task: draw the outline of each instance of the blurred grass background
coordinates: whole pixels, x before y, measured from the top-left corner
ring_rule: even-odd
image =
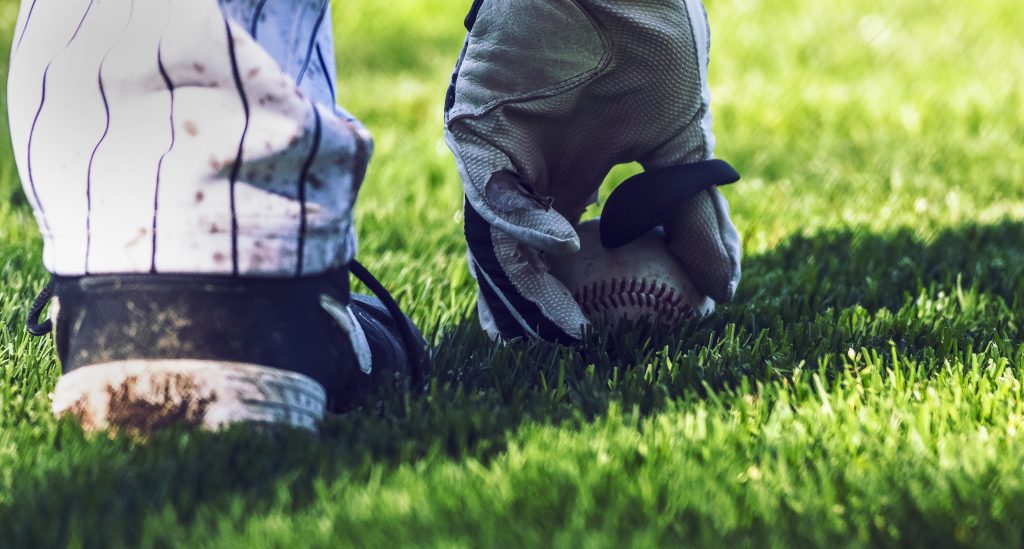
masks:
[[[906,0],[902,2],[711,0],[713,93],[718,155],[736,165],[746,179],[726,192],[745,242],[745,274],[738,299],[704,322],[668,335],[619,334],[630,354],[581,356],[546,344],[496,346],[478,333],[472,311],[475,290],[464,265],[458,176],[441,136],[442,100],[462,39],[468,1],[410,0],[347,2],[334,4],[341,103],[364,121],[376,137],[376,155],[358,206],[362,261],[385,281],[435,341],[433,387],[427,395],[381,394],[382,405],[329,421],[320,439],[237,430],[221,435],[170,432],[145,440],[87,435],[49,416],[47,395],[59,374],[51,344],[22,332],[25,309],[44,280],[37,231],[17,180],[6,131],[0,138],[0,546],[126,545],[315,546],[447,545],[812,545],[967,546],[1020,545],[1024,539],[1024,426],[1022,305],[1024,301],[1024,41],[1024,15],[1017,2],[960,3],[947,0]],[[0,58],[6,59],[18,3],[0,0]],[[626,166],[609,177],[609,188],[636,168]]]

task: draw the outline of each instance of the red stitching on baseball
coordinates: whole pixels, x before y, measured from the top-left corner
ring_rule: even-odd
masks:
[[[650,309],[658,316],[666,317],[671,322],[694,316],[694,310],[691,305],[684,303],[684,297],[671,288],[664,282],[659,285],[657,280],[641,279],[638,287],[636,279],[612,279],[598,281],[576,289],[573,293],[573,297],[577,301],[585,315],[589,316],[605,311],[611,311],[627,304],[643,309]]]

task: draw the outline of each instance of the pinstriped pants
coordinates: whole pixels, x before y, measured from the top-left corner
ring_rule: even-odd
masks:
[[[327,0],[22,0],[12,51],[8,103],[11,133],[18,169],[44,239],[44,262],[49,271],[66,276],[109,273],[202,273],[257,276],[294,276],[319,273],[347,262],[356,254],[351,211],[373,147],[365,128],[335,105],[334,48]]]

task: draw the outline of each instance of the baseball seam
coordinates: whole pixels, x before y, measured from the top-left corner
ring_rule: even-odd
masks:
[[[661,318],[670,322],[674,322],[693,316],[694,310],[676,291],[663,282],[651,279],[641,279],[614,278],[600,280],[575,289],[573,296],[587,317],[605,312],[610,312],[623,307],[632,307],[650,310]]]

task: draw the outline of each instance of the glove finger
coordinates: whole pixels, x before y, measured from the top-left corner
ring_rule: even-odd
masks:
[[[665,226],[669,251],[681,261],[697,288],[719,303],[731,301],[741,278],[741,243],[739,235],[730,218],[727,202],[717,189],[713,188],[680,205],[679,210]]]
[[[600,135],[595,131],[582,132],[590,137],[577,145],[586,152],[568,151],[563,136],[567,127],[584,122],[598,124],[591,111],[606,112],[597,105],[587,106],[579,96],[581,86],[607,65],[607,47],[600,31],[578,3],[543,0],[488,0],[475,3],[467,20],[469,33],[446,100],[445,127],[446,142],[454,153],[469,201],[486,221],[534,249],[556,254],[571,253],[579,249],[578,237],[566,217],[577,217],[591,201],[613,162],[611,158],[597,163],[586,141]]]
[[[553,198],[538,193],[520,177],[510,158],[502,151],[468,130],[456,132],[450,129],[445,132],[447,141],[455,156],[464,185],[467,200],[485,221],[530,247],[546,252],[556,254],[573,253],[579,250],[579,239],[571,224],[553,206]]]
[[[519,337],[540,338],[565,344],[572,344],[581,340],[583,328],[588,323],[581,309],[565,286],[548,272],[548,267],[542,253],[525,245],[513,237],[488,223],[467,200],[465,211],[465,229],[471,270],[478,283],[480,294],[479,310],[483,327],[492,335],[507,339]]]

